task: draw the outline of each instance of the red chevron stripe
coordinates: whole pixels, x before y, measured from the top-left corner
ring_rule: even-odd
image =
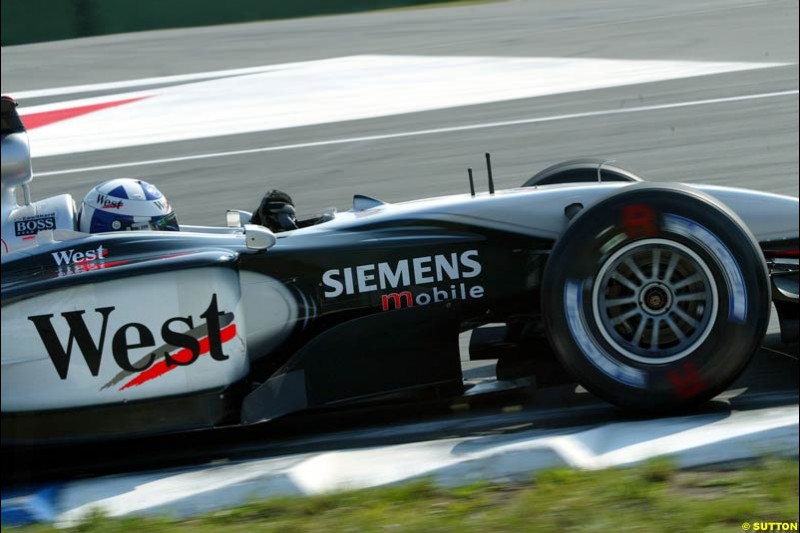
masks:
[[[137,386],[156,378],[178,367],[180,365],[169,365],[166,360],[162,361],[143,371],[119,389],[121,391],[131,387]],[[234,323],[224,328],[220,332],[220,339],[222,343],[228,342],[236,336],[236,324]],[[171,356],[178,361],[189,361],[193,355],[189,349],[182,349]],[[200,351],[199,355],[204,355],[210,351],[210,344],[207,336],[199,340]]]
[[[25,126],[28,130],[84,115],[97,111],[130,103],[148,98],[147,96],[126,99],[95,104],[80,106],[25,115],[23,110],[21,110],[21,118]]]

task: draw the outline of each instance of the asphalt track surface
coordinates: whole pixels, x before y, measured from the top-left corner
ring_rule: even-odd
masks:
[[[225,208],[252,209],[263,191],[274,186],[292,193],[301,214],[311,215],[328,206],[347,209],[355,192],[394,202],[467,190],[465,167],[481,165],[483,152],[492,152],[498,188],[516,186],[545,166],[581,155],[614,158],[654,181],[683,181],[733,185],[798,196],[798,4],[793,1],[715,1],[681,2],[516,0],[503,2],[142,33],[2,48],[2,94],[29,90],[364,54],[410,54],[782,62],[788,66],[604,89],[299,128],[35,159],[35,172],[46,174],[34,182],[35,197],[69,192],[79,199],[96,183],[114,176],[141,176],[157,184],[176,207],[182,224],[222,224]],[[564,388],[524,404],[522,412],[507,412],[520,398],[501,398],[498,403],[452,414],[435,411],[422,428],[415,420],[419,413],[383,413],[367,419],[358,414],[342,419],[346,429],[315,422],[320,434],[295,438],[280,437],[280,429],[261,429],[236,437],[237,450],[221,452],[215,443],[206,457],[279,454],[295,448],[355,446],[469,432],[510,431],[524,423],[560,427],[624,417],[610,406]],[[705,410],[753,409],[764,405],[797,404],[797,346],[779,346],[774,333],[746,375],[719,401],[701,408]],[[385,138],[140,165],[117,170],[70,171],[89,167],[363,137]],[[453,131],[459,126],[576,114],[587,116],[507,126]],[[710,100],[701,104],[625,113],[590,114],[629,107],[652,107]],[[438,134],[395,136],[399,133],[442,128]],[[492,368],[468,370],[467,377],[484,377]],[[164,454],[164,462],[181,461],[179,451]],[[226,106],[224,94],[208,105]],[[788,92],[781,95],[742,99],[738,97]],[[359,428],[383,423],[381,431]],[[43,97],[24,104],[47,103]],[[283,429],[299,430],[289,422]]]

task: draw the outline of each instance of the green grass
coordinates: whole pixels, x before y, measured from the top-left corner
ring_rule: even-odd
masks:
[[[303,498],[279,498],[261,501],[191,519],[149,518],[114,519],[96,515],[74,529],[58,530],[45,526],[3,529],[24,532],[64,531],[109,533],[122,532],[146,533],[159,531],[195,533],[228,532],[435,532],[482,533],[507,531],[578,532],[742,532],[742,522],[795,522],[798,518],[798,460],[769,459],[741,468],[721,470],[678,471],[667,460],[659,459],[635,468],[585,472],[562,469],[538,473],[528,483],[502,484],[479,483],[452,489],[439,488],[428,481],[417,481],[398,486]]]

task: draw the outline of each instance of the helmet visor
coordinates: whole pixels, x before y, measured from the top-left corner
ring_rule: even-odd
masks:
[[[179,231],[179,226],[174,211],[167,214],[147,218],[143,217],[136,217],[118,214],[100,210],[95,210],[91,217],[90,233],[97,233],[123,231]]]
[[[175,213],[173,212],[163,216],[152,217],[149,221],[139,222],[131,222],[130,227],[122,229],[137,231],[140,230],[165,231],[179,231],[179,227]]]

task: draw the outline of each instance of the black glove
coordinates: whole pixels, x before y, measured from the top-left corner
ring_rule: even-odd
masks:
[[[289,231],[287,230],[297,229],[296,214],[293,202],[289,195],[279,190],[270,190],[264,196],[260,204],[251,217],[251,223],[265,226],[274,232]]]

